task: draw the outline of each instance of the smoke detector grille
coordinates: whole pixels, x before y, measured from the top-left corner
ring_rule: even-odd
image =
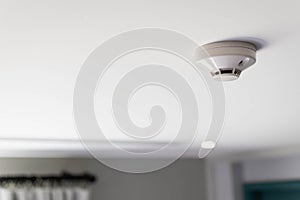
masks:
[[[234,80],[238,79],[241,74],[244,70],[252,65],[256,62],[256,46],[252,43],[241,41],[223,41],[219,42],[215,42],[203,45],[196,50],[196,62],[204,66],[209,70],[215,80],[226,81]]]

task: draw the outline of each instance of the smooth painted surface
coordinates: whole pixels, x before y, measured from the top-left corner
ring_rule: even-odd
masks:
[[[73,121],[72,110],[72,96],[76,77],[82,64],[90,53],[100,44],[111,37],[121,32],[143,27],[160,27],[178,31],[190,37],[200,44],[227,39],[241,39],[255,41],[262,44],[263,48],[257,53],[257,63],[243,73],[239,80],[225,84],[227,112],[223,135],[218,146],[218,154],[257,150],[261,151],[272,148],[283,148],[292,146],[299,149],[300,86],[299,77],[300,69],[298,65],[300,40],[300,25],[299,14],[300,2],[296,0],[279,1],[263,0],[256,2],[251,0],[207,1],[202,0],[196,1],[123,1],[119,0],[105,1],[33,1],[8,1],[2,0],[0,4],[0,89],[1,93],[0,114],[0,139],[6,138],[16,140],[31,151],[30,144],[21,142],[39,139],[78,140]],[[7,147],[7,151],[12,151],[15,157],[19,155],[13,152],[19,145],[12,145]],[[52,152],[52,156],[60,156],[60,151]],[[46,145],[40,152],[49,151]],[[205,116],[209,116],[209,112],[204,111]],[[200,144],[195,144],[196,151]],[[82,149],[78,147],[79,155]],[[70,145],[66,141],[65,146]]]
[[[205,172],[204,161],[192,159],[186,159],[180,160],[168,167],[153,173],[141,174],[129,174],[120,172],[109,168],[92,159],[44,159],[34,158],[19,159],[0,159],[0,175],[9,174],[15,175],[20,174],[29,174],[36,173],[40,174],[55,173],[59,173],[63,170],[67,170],[73,172],[80,172],[87,171],[96,175],[99,178],[97,184],[93,186],[93,200],[105,199],[106,200],[114,200],[118,199],[127,200],[154,200],[180,200],[184,199],[199,200],[206,199],[205,182]]]
[[[244,172],[244,181],[247,182],[258,182],[273,181],[296,180],[300,180],[300,157],[285,157],[281,158],[277,158],[245,161],[243,164]]]
[[[206,160],[206,164],[207,168],[206,172],[207,176],[207,199],[210,200],[233,200],[235,197],[235,185],[234,174],[233,172],[231,163],[225,160],[219,160],[215,161],[211,160]]]

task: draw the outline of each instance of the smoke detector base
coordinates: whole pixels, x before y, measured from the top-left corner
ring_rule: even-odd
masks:
[[[223,41],[219,42],[215,42],[203,45],[196,50],[196,62],[204,66],[209,70],[215,80],[226,81],[234,80],[238,79],[243,70],[244,70],[252,65],[256,62],[256,46],[252,43],[241,41]]]

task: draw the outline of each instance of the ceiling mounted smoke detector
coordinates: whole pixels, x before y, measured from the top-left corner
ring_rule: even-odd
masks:
[[[255,45],[251,43],[242,41],[219,41],[221,42],[216,42],[203,45],[196,50],[196,62],[206,67],[212,75],[215,80],[225,81],[229,81],[238,79],[243,70],[244,70],[252,65],[256,62],[256,50],[257,50]]]

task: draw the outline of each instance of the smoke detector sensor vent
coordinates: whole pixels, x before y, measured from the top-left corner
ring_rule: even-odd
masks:
[[[251,43],[242,41],[219,41],[221,42],[216,42],[203,45],[196,50],[196,62],[206,67],[212,75],[215,80],[225,81],[229,81],[238,79],[240,75],[244,70],[252,65],[256,62],[256,50],[257,50],[255,45]]]

